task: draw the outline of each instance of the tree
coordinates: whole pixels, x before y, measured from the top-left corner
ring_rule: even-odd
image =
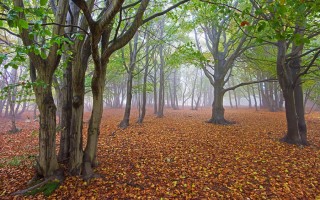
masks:
[[[98,15],[99,17],[95,20],[92,14],[86,1],[82,0],[72,0],[83,12],[89,27],[91,33],[90,38],[90,43],[94,65],[94,70],[91,85],[93,100],[93,107],[88,129],[88,141],[84,152],[82,173],[86,179],[94,176],[92,167],[96,166],[97,162],[96,157],[98,137],[103,109],[103,94],[105,83],[106,69],[110,56],[117,50],[125,46],[134,36],[134,35],[140,26],[156,17],[164,14],[184,3],[188,2],[188,0],[178,2],[162,12],[156,13],[144,19],[143,16],[148,6],[149,0],[143,0],[134,4],[123,5],[124,1],[122,0],[116,2],[112,1],[107,1],[105,5],[106,10],[104,10]],[[122,12],[128,9],[130,9],[139,4],[139,7],[134,10],[136,11],[130,19],[133,21],[127,22],[129,27],[125,27],[122,34],[119,34],[120,28],[123,21],[122,16]],[[118,24],[115,24],[116,15],[119,13]],[[113,39],[111,35],[114,31]]]
[[[224,118],[223,98],[226,91],[224,87],[228,80],[235,61],[249,46],[249,45],[246,33],[239,32],[240,28],[236,29],[231,29],[232,25],[237,22],[232,21],[234,13],[232,10],[225,13],[218,14],[213,17],[212,14],[218,12],[218,8],[210,5],[206,8],[204,8],[203,12],[209,11],[210,17],[203,18],[200,24],[205,36],[205,42],[208,49],[211,54],[213,64],[207,63],[202,68],[205,74],[214,88],[214,99],[212,105],[212,115],[208,122],[219,124],[226,124],[230,123]],[[199,51],[202,51],[196,28],[194,30],[196,43]],[[229,6],[237,7],[238,2],[237,1],[232,5]]]
[[[37,74],[37,81],[43,83],[42,85],[34,86],[35,96],[36,94],[36,100],[40,113],[39,147],[39,157],[37,161],[37,175],[45,177],[49,177],[56,174],[59,167],[55,151],[56,125],[56,107],[53,99],[51,85],[52,87],[52,78],[54,73],[58,66],[61,56],[58,52],[62,47],[61,40],[58,36],[63,35],[64,31],[62,26],[55,25],[52,29],[52,42],[47,52],[28,51],[27,53],[31,62],[35,67]],[[10,9],[12,18],[8,19],[9,25],[15,26],[19,25],[19,34],[25,47],[34,47],[34,41],[30,37],[31,32],[28,28],[25,5],[22,0],[13,1],[15,8],[11,10]],[[68,6],[68,1],[59,1],[57,12],[54,19],[55,24],[63,24],[65,23]]]
[[[316,48],[303,52],[306,43],[309,43],[311,39],[318,35],[319,31],[314,29],[318,24],[318,22],[313,22],[314,14],[320,10],[311,2],[298,2],[294,1],[270,3],[263,5],[259,2],[251,1],[261,19],[260,25],[258,27],[258,32],[266,28],[266,21],[269,25],[268,30],[273,35],[267,35],[265,38],[258,34],[259,41],[267,41],[273,44],[277,47],[277,75],[283,94],[285,102],[287,125],[287,134],[282,140],[289,143],[307,145],[307,131],[304,117],[303,98],[303,94],[300,79],[302,75],[306,74],[313,64],[320,53],[320,51]],[[313,57],[306,66],[305,70],[301,72],[302,67],[301,64],[303,57],[314,52],[315,52]],[[274,42],[269,40],[274,38],[275,42]]]

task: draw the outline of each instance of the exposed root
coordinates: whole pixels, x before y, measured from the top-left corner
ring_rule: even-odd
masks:
[[[127,122],[123,121],[122,120],[118,126],[118,127],[122,129],[126,129],[129,125]]]
[[[293,139],[288,137],[288,135],[287,135],[279,140],[281,141],[279,142],[282,142],[290,144],[305,146],[307,146],[310,144],[306,141],[302,141],[301,139]]]
[[[42,176],[37,173],[33,176],[33,177],[27,184],[28,186],[32,186],[36,184],[39,180],[43,179],[43,176]]]
[[[103,176],[94,172],[93,169],[96,165],[98,165],[97,161],[94,162],[97,164],[91,164],[91,162],[85,162],[83,166],[82,177],[82,178],[84,181],[88,181],[94,178],[104,178]]]
[[[211,119],[206,122],[209,123],[223,125],[230,125],[235,124],[235,122],[229,121],[225,119],[219,119],[211,118]]]
[[[47,184],[51,182],[56,182],[60,183],[64,181],[64,175],[62,170],[57,170],[53,175],[42,180],[41,182],[29,187],[26,189],[17,191],[11,194],[12,196],[21,195],[25,195],[31,192],[41,188],[42,187],[43,187]],[[40,176],[37,174],[29,181],[28,185],[29,185],[33,184],[39,180],[41,180]]]

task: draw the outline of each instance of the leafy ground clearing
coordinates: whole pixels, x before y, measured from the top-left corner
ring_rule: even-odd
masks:
[[[237,123],[231,126],[212,125],[204,122],[210,117],[210,109],[203,109],[198,111],[184,110],[167,110],[164,118],[158,119],[150,113],[146,117],[145,124],[139,125],[134,123],[125,130],[121,130],[116,127],[122,118],[123,110],[111,109],[105,111],[101,131],[98,156],[100,164],[96,171],[105,177],[92,180],[88,183],[83,181],[78,177],[67,177],[66,181],[48,199],[162,199],[219,199],[223,198],[230,199],[316,199],[320,198],[320,113],[306,115],[310,145],[304,148],[279,142],[280,138],[284,136],[285,126],[285,114],[281,112],[256,111],[249,109],[231,109],[226,111],[226,118]],[[17,125],[23,128],[22,132],[17,134],[8,134],[5,128],[1,128],[0,139],[0,199],[11,199],[10,193],[25,187],[28,180],[32,179],[34,157],[37,152],[37,139],[36,122],[27,123],[21,120]],[[2,119],[0,127],[9,127]],[[137,113],[133,112],[132,122],[136,120]],[[36,197],[42,199],[42,194]],[[31,199],[35,197],[24,197]]]

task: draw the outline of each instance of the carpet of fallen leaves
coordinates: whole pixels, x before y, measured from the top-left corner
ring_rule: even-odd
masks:
[[[93,179],[89,182],[82,181],[80,177],[67,177],[64,183],[48,199],[320,199],[320,113],[313,113],[306,115],[310,146],[302,147],[282,143],[278,140],[284,136],[286,124],[284,112],[257,111],[249,109],[226,109],[226,118],[237,123],[230,126],[213,125],[205,122],[210,115],[210,109],[202,109],[197,111],[187,110],[166,110],[164,118],[157,118],[150,113],[146,117],[145,122],[141,125],[134,123],[138,113],[133,111],[131,126],[124,130],[116,128],[122,117],[123,110],[109,109],[105,111],[102,123],[98,156],[99,166],[95,171],[104,177]],[[26,123],[21,119],[17,125],[24,129],[19,134],[10,134],[5,131],[9,128],[9,123],[1,119],[0,144],[0,199],[9,199],[14,198],[10,194],[19,189],[23,189],[28,181],[32,178],[34,159],[37,153],[37,122]],[[26,199],[43,199],[42,194],[35,197],[27,196]]]

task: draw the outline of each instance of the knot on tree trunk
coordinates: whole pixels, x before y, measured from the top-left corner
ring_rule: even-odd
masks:
[[[73,97],[72,102],[73,106],[77,108],[82,104],[81,97],[78,95],[77,95]]]
[[[46,95],[44,99],[43,100],[43,104],[47,104],[46,105],[50,104],[54,104],[54,100],[52,96],[50,95]]]

